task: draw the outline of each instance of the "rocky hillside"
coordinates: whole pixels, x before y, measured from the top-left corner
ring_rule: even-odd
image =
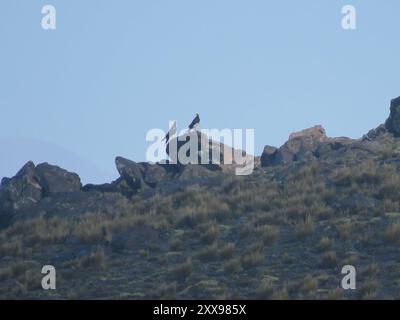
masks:
[[[115,161],[120,178],[112,182],[99,185],[82,185],[78,175],[47,163],[37,164],[29,162],[13,177],[2,179],[0,190],[0,298],[119,298],[136,299],[159,298],[181,298],[342,299],[395,298],[400,296],[400,275],[398,245],[400,241],[400,97],[391,101],[389,117],[386,122],[358,139],[327,137],[322,126],[317,126],[291,134],[288,141],[279,148],[266,146],[261,156],[256,158],[254,172],[248,176],[235,176],[234,165],[221,164],[191,165],[160,163],[138,163],[118,156]],[[357,290],[345,291],[341,289],[341,267],[347,263],[357,268]],[[57,291],[41,290],[41,266],[54,265],[57,271]]]

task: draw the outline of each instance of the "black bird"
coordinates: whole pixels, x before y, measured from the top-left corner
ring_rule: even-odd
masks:
[[[200,122],[200,118],[198,113],[196,113],[196,117],[193,120],[189,126],[189,130],[190,130],[197,127],[198,126]]]
[[[169,140],[176,132],[177,130],[176,123],[175,121],[166,135],[162,140],[163,142],[165,139],[167,144]]]

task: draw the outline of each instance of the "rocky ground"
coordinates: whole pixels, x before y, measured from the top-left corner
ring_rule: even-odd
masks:
[[[46,163],[36,165],[29,161],[14,177],[2,179],[0,190],[0,299],[150,299],[202,299],[252,298],[263,299],[393,299],[400,297],[400,257],[398,250],[400,239],[400,97],[391,101],[390,115],[386,122],[357,140],[346,138],[328,138],[320,125],[292,134],[281,148],[266,146],[260,158],[256,158],[254,172],[247,176],[236,176],[233,172],[235,165],[183,165],[138,163],[119,157],[115,159],[120,178],[110,184],[82,186],[78,175]],[[47,292],[41,288],[41,266],[51,264],[57,269],[57,290]],[[341,267],[347,264],[355,266],[357,271],[357,290],[341,290]]]

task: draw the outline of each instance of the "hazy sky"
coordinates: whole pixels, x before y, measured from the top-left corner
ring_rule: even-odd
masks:
[[[281,145],[292,132],[317,124],[323,124],[329,136],[347,136],[357,138],[385,120],[388,116],[390,99],[400,95],[399,78],[400,55],[399,22],[400,2],[396,0],[335,1],[331,0],[282,1],[254,0],[141,0],[45,0],[2,0],[0,7],[0,136],[15,140],[29,139],[58,146],[108,173],[100,176],[85,171],[87,166],[71,165],[61,155],[56,164],[79,171],[85,182],[98,182],[115,175],[114,159],[118,154],[141,162],[149,145],[145,140],[146,132],[152,128],[168,128],[168,120],[176,119],[180,128],[188,125],[196,112],[200,113],[203,128],[255,128],[256,154],[261,154],[264,144]],[[51,147],[38,155],[28,154],[23,144],[14,143],[14,147],[0,148],[0,155],[4,164],[0,175],[11,175],[28,160],[42,161],[53,152]],[[357,11],[357,31],[344,31],[341,27],[341,7],[346,4],[354,5]],[[57,11],[57,29],[52,32],[41,29],[42,6],[46,4],[54,5]]]

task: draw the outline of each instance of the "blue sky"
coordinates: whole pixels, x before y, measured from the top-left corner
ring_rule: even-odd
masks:
[[[38,162],[50,158],[59,165],[78,172],[85,182],[101,182],[116,176],[113,159],[118,155],[142,162],[149,143],[145,141],[146,132],[152,128],[166,128],[169,120],[177,120],[180,129],[186,126],[198,111],[204,128],[254,128],[256,154],[260,154],[265,144],[280,146],[291,132],[322,123],[329,136],[346,136],[357,138],[385,120],[388,116],[390,99],[400,95],[399,80],[400,51],[398,14],[400,7],[399,0],[330,1],[326,0],[287,1],[245,0],[156,0],[137,1],[133,0],[45,0],[2,0],[0,7],[0,137],[17,141],[28,139],[61,148],[99,169],[97,173],[89,172],[76,161],[70,164],[65,156],[52,157],[53,148],[42,148],[41,154],[29,154],[23,144],[0,149],[3,164],[0,168],[0,176],[11,175],[30,158]],[[47,32],[41,28],[41,7],[46,4],[55,5],[57,12],[57,30]],[[346,4],[354,5],[357,10],[357,31],[344,31],[341,27],[341,7]]]

